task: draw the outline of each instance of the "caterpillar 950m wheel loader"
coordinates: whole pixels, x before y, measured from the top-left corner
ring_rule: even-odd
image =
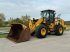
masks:
[[[27,25],[21,24],[12,24],[11,27],[10,31],[7,37],[8,38],[17,42],[27,41],[30,40],[31,34],[36,33],[33,35],[39,38],[44,38],[49,34],[47,33],[51,33],[54,32],[55,34],[55,35],[59,36],[63,34],[63,33],[66,28],[66,24],[65,26],[64,20],[57,17],[55,19],[55,11],[53,10],[45,10],[41,11],[41,16],[43,16],[39,19],[35,19],[31,20],[32,19],[29,20]]]

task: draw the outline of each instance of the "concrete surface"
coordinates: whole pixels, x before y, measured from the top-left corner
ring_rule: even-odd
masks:
[[[63,34],[65,35],[59,36],[49,35],[45,38],[43,39],[31,38],[31,40],[26,42],[19,43],[15,43],[5,38],[1,38],[0,41],[0,52],[70,52],[70,31],[68,31]]]

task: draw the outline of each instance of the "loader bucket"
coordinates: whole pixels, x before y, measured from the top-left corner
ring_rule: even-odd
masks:
[[[11,27],[10,31],[7,37],[9,39],[13,41],[18,42],[28,41],[30,38],[31,37],[29,28],[27,27],[26,29],[23,25],[19,24],[12,24]]]

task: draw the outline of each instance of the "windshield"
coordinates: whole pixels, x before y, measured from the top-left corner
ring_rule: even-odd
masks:
[[[47,18],[49,17],[49,13],[47,12],[41,12],[41,16]]]

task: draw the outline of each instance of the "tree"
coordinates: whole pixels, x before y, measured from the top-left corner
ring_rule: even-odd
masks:
[[[22,25],[23,21],[21,19],[18,18],[10,20],[10,24],[14,24],[17,23],[15,24],[21,23]]]
[[[0,13],[0,20],[5,20],[5,15],[2,13]]]
[[[23,21],[21,19],[17,18],[13,21],[16,23],[20,23],[23,24]]]
[[[4,23],[9,25],[12,24],[19,24],[17,23],[24,24],[28,24],[28,20],[30,19],[30,16],[26,16],[28,15],[24,16],[20,17],[22,18],[17,18],[13,19],[11,16],[9,21],[8,19],[8,22]]]
[[[30,16],[26,15],[27,16],[22,16],[21,20],[22,20],[24,24],[27,23],[30,18]]]
[[[0,13],[0,26],[3,26],[5,18],[5,17],[3,13]]]

